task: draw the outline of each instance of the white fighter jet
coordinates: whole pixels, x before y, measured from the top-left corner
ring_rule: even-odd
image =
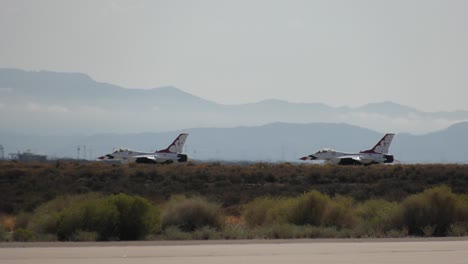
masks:
[[[116,150],[112,153],[99,157],[98,160],[105,161],[119,161],[122,163],[127,163],[131,162],[142,163],[165,164],[169,164],[179,162],[185,162],[188,160],[188,156],[185,154],[181,154],[185,142],[188,134],[182,133],[165,149],[151,153],[145,152],[135,151],[127,149],[120,149]]]
[[[361,151],[358,153],[351,153],[341,152],[326,148],[319,151],[314,154],[300,158],[300,160],[323,160],[327,163],[342,165],[367,165],[383,163],[390,163],[394,162],[394,157],[392,154],[388,154],[390,145],[395,134],[386,134],[372,149]]]

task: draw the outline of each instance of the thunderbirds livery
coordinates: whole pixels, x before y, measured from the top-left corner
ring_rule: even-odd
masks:
[[[395,134],[386,134],[372,149],[361,151],[358,153],[349,153],[336,151],[332,149],[323,149],[311,155],[300,158],[300,160],[323,160],[327,163],[342,165],[367,165],[383,163],[390,163],[394,162],[394,158],[392,154],[388,154],[390,145]]]
[[[167,164],[179,162],[186,162],[188,158],[186,154],[181,154],[184,145],[188,134],[181,134],[165,149],[151,153],[135,151],[127,149],[120,149],[116,150],[112,153],[99,157],[98,160],[105,161],[119,161],[123,163],[133,162],[140,163]]]

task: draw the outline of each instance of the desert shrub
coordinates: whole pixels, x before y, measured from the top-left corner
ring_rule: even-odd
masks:
[[[220,232],[217,231],[217,229],[207,226],[204,226],[204,227],[197,229],[192,233],[192,239],[202,240],[219,239],[222,237]]]
[[[322,223],[322,219],[325,211],[327,207],[330,202],[330,197],[321,193],[317,191],[311,191],[300,196],[294,199],[293,200],[288,210],[288,221],[293,224],[298,225],[311,225],[320,226]]]
[[[333,226],[341,228],[352,228],[357,224],[358,220],[355,212],[354,203],[353,199],[349,197],[337,196],[330,200],[325,208],[321,222],[321,226]]]
[[[75,233],[79,230],[91,232],[96,232],[98,235],[98,240],[114,240],[118,239],[118,213],[117,208],[106,199],[90,199],[77,203],[66,209],[61,213],[58,221],[57,232],[58,238],[61,240],[72,240]]]
[[[276,239],[285,239],[300,238],[303,233],[300,226],[299,228],[299,226],[286,223],[276,223],[263,227],[259,230],[263,237],[261,238]]]
[[[332,227],[319,226],[301,225],[296,225],[285,223],[280,224],[274,224],[261,227],[252,230],[253,236],[254,238],[269,239],[281,239],[304,238],[346,238],[351,237],[351,229]]]
[[[461,194],[460,193],[459,198],[464,204],[468,204],[468,193],[464,193],[466,194]]]
[[[30,230],[21,228],[19,228],[14,231],[12,238],[13,241],[22,242],[27,242],[36,240],[36,234]]]
[[[31,230],[37,233],[56,233],[57,229],[57,223],[59,218],[59,214],[57,211],[56,213],[46,214],[41,214],[36,216],[38,217],[32,217],[27,227]]]
[[[144,238],[148,233],[159,231],[160,222],[159,210],[151,205],[151,203],[145,199],[139,196],[130,196],[123,194],[108,197],[110,203],[116,207],[118,212],[118,236],[120,240],[136,240]]]
[[[401,229],[394,229],[388,230],[385,234],[386,237],[394,238],[398,238],[407,237],[408,235],[408,230],[407,228],[403,228]]]
[[[44,233],[35,233],[36,235],[36,239],[34,240],[38,241],[49,242],[54,242],[58,241],[57,235],[56,234]]]
[[[293,204],[294,200],[294,198],[277,198],[276,197],[274,206],[270,207],[268,211],[267,212],[266,220],[265,224],[283,224],[290,223],[289,219],[290,217],[290,209]]]
[[[174,199],[167,203],[163,211],[161,218],[161,225],[163,229],[170,226],[177,226],[183,231],[190,232],[202,227],[206,226],[219,229],[223,226],[223,221],[219,204],[211,203],[200,197],[181,199],[180,200]]]
[[[286,222],[288,215],[287,209],[291,199],[276,198],[266,197],[262,197],[254,200],[250,202],[244,206],[242,215],[245,222],[251,228],[264,225],[265,224],[282,223]]]
[[[92,232],[86,231],[78,230],[73,233],[70,240],[75,241],[96,241],[98,240],[98,236],[97,232]]]
[[[76,232],[96,232],[98,240],[132,240],[141,239],[154,230],[159,220],[159,212],[146,200],[138,196],[130,196],[122,194],[101,198],[84,200],[73,205],[61,212],[59,218],[57,225],[57,232],[59,240],[74,240]]]
[[[356,214],[359,219],[357,226],[353,230],[353,237],[382,237],[386,234],[384,233],[394,227],[391,226],[391,218],[398,207],[397,203],[379,199],[377,200],[369,200],[359,204],[356,208]]]
[[[166,226],[162,234],[162,238],[166,240],[187,240],[191,239],[191,234],[187,232],[182,231],[178,226]]]
[[[15,227],[18,228],[27,228],[27,227],[32,216],[32,213],[30,212],[20,211],[16,216],[16,223]]]
[[[432,237],[435,231],[436,227],[435,225],[429,225],[421,228],[422,232],[425,237]]]
[[[349,228],[354,226],[357,222],[357,218],[353,211],[354,205],[352,198],[346,198],[342,196],[338,196],[332,199],[328,196],[315,191],[312,191],[295,198],[258,198],[246,205],[244,208],[243,218],[249,227],[255,227],[267,225],[277,225],[277,227],[288,226],[282,224],[303,225],[328,226],[332,226]]]
[[[33,212],[28,218],[26,228],[38,234],[57,234],[57,225],[60,215],[61,211],[74,204],[87,199],[96,199],[102,196],[102,195],[95,193],[87,193],[89,194],[75,195],[70,195],[60,196],[43,204],[36,208]]]
[[[305,231],[305,237],[312,238],[350,238],[352,233],[350,229],[344,228],[338,228],[334,226],[327,227],[309,226],[305,226],[304,233]]]
[[[7,239],[7,233],[6,229],[2,223],[0,223],[0,241],[6,241]]]
[[[180,193],[202,193],[226,206],[250,201],[260,196],[269,195],[274,197],[297,196],[314,189],[329,195],[339,194],[353,197],[356,201],[363,201],[370,198],[380,198],[395,201],[401,201],[409,195],[417,193],[436,184],[448,184],[457,193],[468,193],[468,165],[456,165],[438,164],[354,167],[344,167],[328,165],[255,163],[223,164],[182,164],[178,166],[148,166],[95,163],[82,163],[61,161],[57,163],[31,164],[26,163],[0,162],[0,177],[9,187],[2,190],[3,199],[0,200],[0,213],[16,214],[22,211],[30,212],[39,205],[57,196],[95,191],[108,195],[123,192],[136,194],[156,200],[163,200],[172,195]]]
[[[446,235],[451,224],[468,220],[468,209],[465,203],[460,198],[453,194],[450,188],[446,186],[430,188],[422,193],[410,196],[403,201],[398,212],[395,214],[394,219],[396,226],[400,228],[407,227],[409,235],[424,235],[425,231],[431,231],[425,227],[434,226],[433,235],[438,236]]]
[[[468,234],[468,222],[464,222],[460,223],[458,222],[450,225],[450,226],[447,233],[448,236],[454,236],[458,237],[467,236]]]
[[[246,225],[240,224],[234,224],[232,225],[225,225],[222,231],[222,238],[225,239],[247,239],[252,238],[251,228],[250,230]]]
[[[267,215],[269,209],[274,206],[275,202],[272,198],[258,198],[244,206],[243,215],[244,220],[249,227],[261,226],[265,223]]]

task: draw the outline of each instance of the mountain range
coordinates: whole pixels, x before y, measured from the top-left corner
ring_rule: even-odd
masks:
[[[159,132],[196,127],[220,127],[257,126],[277,122],[306,124],[315,122],[344,123],[368,128],[382,133],[389,132],[403,132],[422,134],[442,129],[459,122],[468,121],[468,111],[434,112],[426,112],[392,102],[372,103],[358,107],[334,107],[320,103],[293,103],[276,99],[270,99],[254,103],[231,105],[225,105],[203,99],[173,87],[164,87],[149,89],[130,89],[95,81],[85,74],[77,73],[64,73],[44,71],[27,71],[16,69],[0,69],[0,106],[1,132],[52,134],[73,134],[118,133]]]
[[[15,69],[0,69],[0,142],[7,154],[28,150],[58,158],[64,157],[93,159],[120,147],[149,151],[165,148],[180,132],[190,133],[185,149],[191,158],[205,160],[292,161],[325,147],[346,151],[357,151],[370,148],[387,132],[397,132],[390,151],[402,162],[468,162],[466,151],[468,145],[465,136],[468,132],[468,111],[438,112],[425,112],[392,102],[371,103],[360,107],[334,107],[319,103],[293,103],[275,99],[271,99],[249,104],[225,105],[203,99],[173,87],[163,87],[151,89],[129,89],[95,81],[85,74],[77,73],[62,73],[43,71],[26,71]]]

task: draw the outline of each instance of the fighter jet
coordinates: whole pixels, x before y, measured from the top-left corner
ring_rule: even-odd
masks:
[[[390,163],[394,162],[394,157],[392,154],[388,154],[389,148],[393,138],[394,134],[389,133],[384,136],[372,149],[361,151],[358,153],[351,153],[341,152],[326,148],[319,151],[314,154],[300,158],[300,160],[323,160],[327,163],[342,165],[367,165],[383,163]]]
[[[188,155],[182,154],[182,149],[188,135],[189,134],[182,133],[165,149],[151,153],[145,152],[135,151],[128,149],[118,149],[111,153],[105,155],[98,158],[98,160],[103,161],[119,161],[122,163],[127,163],[131,162],[142,163],[165,164],[169,164],[179,162],[186,162],[188,159]]]

